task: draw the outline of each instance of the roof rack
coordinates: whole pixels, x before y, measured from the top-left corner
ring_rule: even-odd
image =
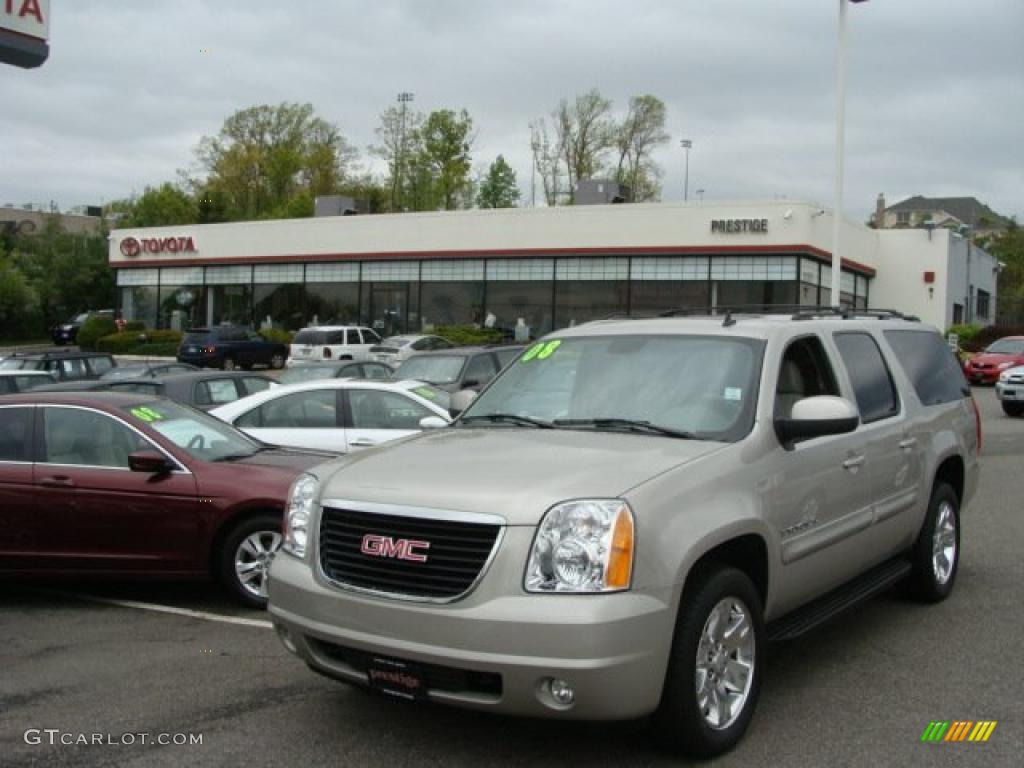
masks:
[[[873,309],[816,305],[776,304],[747,304],[676,308],[651,315],[643,315],[639,316],[623,312],[616,312],[605,316],[602,320],[627,319],[638,319],[644,317],[658,317],[662,318],[694,316],[723,316],[723,326],[727,327],[736,324],[735,315],[788,315],[794,320],[807,320],[820,317],[834,317],[844,319],[862,318],[867,317],[881,319],[900,319],[912,322],[920,322],[920,317],[905,314],[897,310],[880,308]]]

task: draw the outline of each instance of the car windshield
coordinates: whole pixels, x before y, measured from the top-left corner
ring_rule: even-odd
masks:
[[[660,335],[640,336],[631,335],[547,340],[531,346],[476,399],[462,416],[461,425],[505,426],[551,426],[561,428],[624,431],[731,441],[745,436],[752,426],[764,343],[749,338]]]
[[[1012,339],[1002,339],[995,342],[986,348],[985,352],[994,354],[1017,355],[1024,354],[1024,340]]]
[[[402,347],[410,343],[411,339],[404,337],[387,337],[380,344],[381,346]]]
[[[132,378],[144,376],[149,373],[149,367],[144,365],[129,365],[127,366],[119,366],[111,369],[100,376],[101,380],[112,380]]]
[[[339,369],[337,366],[305,366],[299,365],[282,372],[278,378],[279,383],[284,384],[294,384],[304,382],[334,378]],[[356,371],[350,373],[351,378],[356,376]]]
[[[155,400],[141,405],[124,406],[123,410],[135,418],[147,423],[151,428],[196,459],[204,461],[220,461],[253,455],[262,448],[262,444],[222,421],[183,405],[165,400]]]
[[[446,384],[456,382],[467,358],[463,356],[449,356],[431,355],[427,356],[409,358],[400,365],[392,378],[397,381],[401,380],[412,379],[435,384]]]
[[[25,363],[25,360],[18,358],[4,358],[0,363],[0,370],[18,370],[22,369]]]

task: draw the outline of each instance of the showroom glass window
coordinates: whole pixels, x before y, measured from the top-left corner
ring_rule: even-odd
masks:
[[[569,327],[592,320],[606,317],[614,313],[625,311],[627,304],[629,263],[626,257],[607,258],[568,258],[555,260],[555,309],[554,324],[555,328]]]
[[[421,268],[420,298],[421,306],[421,321],[423,329],[439,326],[475,324],[481,324],[483,319],[484,279],[484,261],[477,259],[439,260],[423,261]]]
[[[359,323],[359,289],[360,271],[358,263],[311,263],[306,265],[305,278],[306,301],[305,308],[306,325],[346,325]]]
[[[205,325],[207,321],[207,300],[202,267],[175,267],[160,269],[159,310],[159,327],[175,330],[184,330]]]
[[[211,321],[213,325],[228,324],[249,326],[252,320],[251,308],[252,296],[252,267],[247,265],[235,265],[219,267],[206,267],[205,282],[208,288],[211,305]]]
[[[506,337],[514,339],[518,322],[521,317],[526,329],[524,335],[530,338],[536,338],[551,331],[553,326],[552,306],[553,302],[554,263],[552,259],[525,258],[521,259],[495,259],[487,261],[486,274],[486,314],[489,321],[493,315],[493,326],[503,332]]]
[[[777,305],[791,305],[797,303],[797,258],[793,256],[730,256],[715,257],[711,262],[710,276],[715,285],[715,305],[720,307],[731,306],[756,308]]]
[[[710,284],[708,280],[708,257],[658,256],[638,256],[631,259],[630,312],[633,316],[649,316],[673,309],[707,307],[711,305]]]
[[[285,265],[258,265],[254,267],[253,306],[253,324],[258,328],[272,328],[293,331],[305,326],[303,271],[303,264],[287,264]]]
[[[360,301],[361,325],[372,327],[382,338],[403,333],[420,328],[418,284],[421,265],[416,261],[378,261],[363,263]]]
[[[120,294],[121,317],[127,321],[142,322],[146,328],[156,328],[158,320],[158,293],[159,269],[118,269],[117,274],[117,283]]]

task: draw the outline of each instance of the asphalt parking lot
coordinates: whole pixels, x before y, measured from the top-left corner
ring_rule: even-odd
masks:
[[[594,765],[679,765],[679,761],[654,747],[641,724],[565,724],[504,718],[452,709],[397,703],[317,677],[283,649],[261,613],[237,609],[208,585],[1,584],[0,589],[0,762],[1,766],[210,765]],[[1019,595],[1024,584],[1022,474],[1024,467],[1024,420],[1004,418],[990,387],[974,390],[984,417],[985,443],[980,491],[963,522],[963,552],[957,590],[947,602],[925,608],[894,594],[883,595],[804,639],[769,649],[760,706],[744,742],[714,765],[844,766],[849,765],[1019,766],[1024,752],[1024,664],[1019,660],[1024,627]],[[994,720],[998,723],[987,743],[920,743],[921,734],[932,720]],[[139,733],[156,740],[159,734],[201,736],[202,744],[143,744]],[[59,743],[80,740],[79,734],[101,734],[105,743]]]

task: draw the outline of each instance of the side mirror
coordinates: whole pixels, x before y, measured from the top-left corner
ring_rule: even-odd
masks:
[[[844,398],[832,396],[815,396],[798,400],[793,406],[791,415],[787,418],[780,417],[774,420],[775,431],[779,439],[784,445],[800,440],[829,435],[849,433],[855,430],[859,423],[859,415],[854,405]]]
[[[419,422],[419,427],[424,430],[443,428],[447,426],[447,422],[439,416],[431,415],[422,418]]]
[[[453,418],[458,416],[469,407],[478,394],[476,391],[464,389],[457,392],[452,396],[449,408],[449,412]]]
[[[164,474],[169,473],[172,467],[170,463],[164,455],[156,451],[145,450],[132,453],[128,455],[129,467],[131,471],[152,474]]]

